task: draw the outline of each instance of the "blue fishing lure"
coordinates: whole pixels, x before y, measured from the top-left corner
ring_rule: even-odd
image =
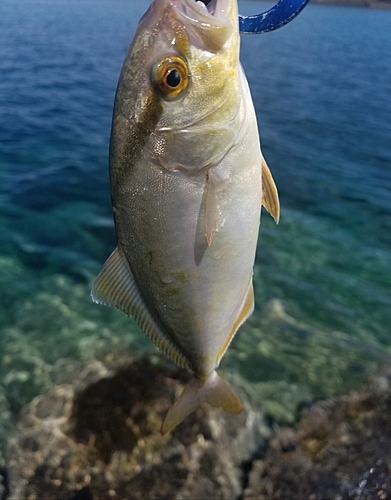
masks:
[[[272,31],[281,27],[288,23],[299,14],[308,2],[308,0],[280,0],[277,4],[270,9],[258,15],[245,16],[239,15],[239,28],[241,33],[246,34],[258,34]]]

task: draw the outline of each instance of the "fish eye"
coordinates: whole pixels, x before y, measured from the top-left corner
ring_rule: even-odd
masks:
[[[177,56],[169,56],[154,65],[152,72],[152,84],[167,98],[174,98],[178,96],[188,87],[189,81],[189,73],[187,64],[183,59]]]
[[[182,77],[178,70],[175,69],[171,71],[167,74],[166,81],[169,87],[174,88],[181,84]]]

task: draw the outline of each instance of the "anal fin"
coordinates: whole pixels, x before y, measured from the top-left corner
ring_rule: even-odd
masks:
[[[191,368],[189,363],[185,357],[167,336],[149,311],[145,303],[128,265],[117,247],[110,256],[95,280],[92,287],[91,296],[94,302],[116,308],[131,316],[147,336],[157,345],[159,349],[181,367]]]
[[[274,219],[277,224],[278,224],[280,216],[280,207],[278,193],[275,183],[269,168],[264,158],[262,156],[262,187],[263,193],[262,204]]]
[[[217,366],[222,358],[234,336],[236,332],[239,328],[246,320],[252,313],[254,309],[254,292],[252,280],[251,280],[248,287],[246,295],[241,308],[225,341],[221,347],[218,353],[217,362]]]

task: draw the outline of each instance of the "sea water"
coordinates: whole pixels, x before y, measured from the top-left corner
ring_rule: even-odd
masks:
[[[350,390],[390,360],[391,329],[391,11],[318,5],[309,5],[292,23],[275,32],[257,36],[243,36],[241,56],[256,106],[263,151],[279,190],[282,216],[278,227],[264,210],[254,275],[256,310],[234,339],[221,364],[226,376],[244,388],[261,408],[279,421],[291,422],[299,404]],[[56,365],[85,361],[125,351],[139,356],[143,353],[157,350],[125,314],[92,303],[89,294],[91,283],[115,245],[108,179],[108,148],[113,102],[120,69],[135,27],[149,2],[128,0],[3,0],[0,5],[0,391],[14,411],[53,385]],[[265,3],[240,2],[240,10],[244,13],[266,10]]]

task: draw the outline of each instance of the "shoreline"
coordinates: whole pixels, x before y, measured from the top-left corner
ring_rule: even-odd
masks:
[[[341,1],[335,0],[310,0],[310,3],[326,5],[354,7],[360,7],[374,9],[387,9],[385,10],[391,9],[391,1],[385,0],[384,1],[380,0],[379,1],[375,0],[345,0]]]
[[[310,0],[309,3],[315,4],[328,5],[350,7],[359,7],[373,9],[378,9],[387,10],[391,9],[391,0]],[[269,2],[269,0],[260,0],[265,1]],[[259,0],[252,0],[257,1]]]

